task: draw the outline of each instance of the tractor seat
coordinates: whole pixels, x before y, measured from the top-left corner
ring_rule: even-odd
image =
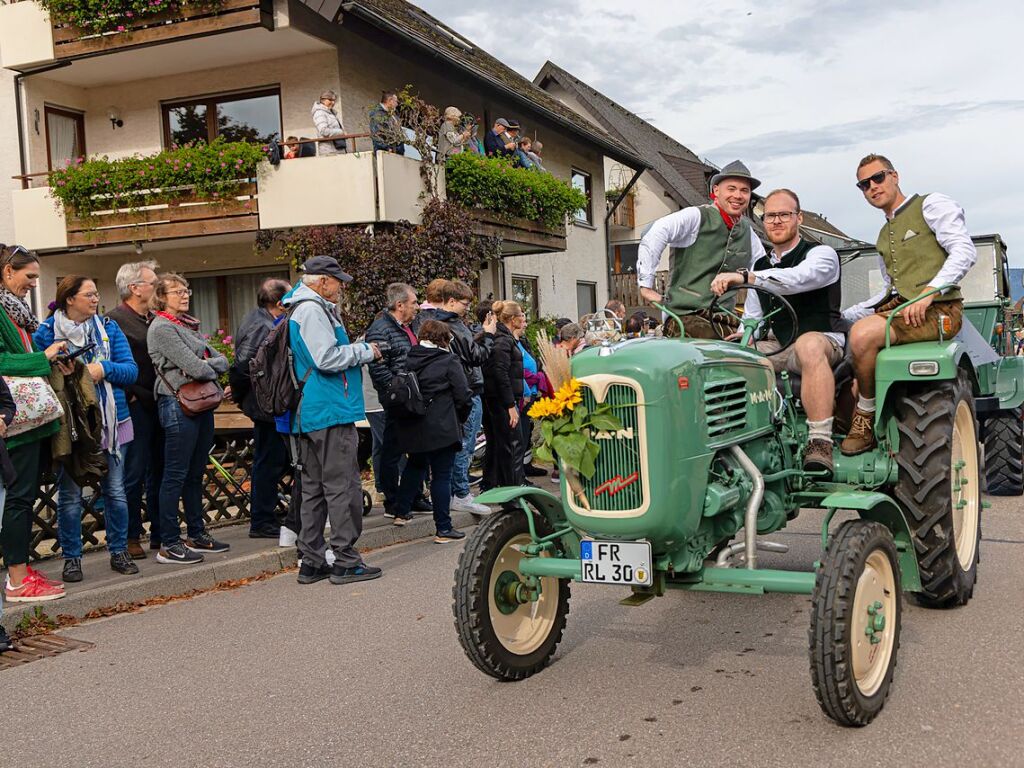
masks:
[[[852,383],[853,379],[852,355],[847,345],[844,357],[832,367],[837,394]],[[801,386],[801,375],[789,372],[789,382],[795,399],[800,400]],[[781,374],[776,373],[777,388],[781,393],[785,393]]]

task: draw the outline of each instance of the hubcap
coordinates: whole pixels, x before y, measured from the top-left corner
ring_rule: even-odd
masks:
[[[951,452],[951,499],[954,537],[957,554],[962,570],[969,570],[974,563],[979,519],[979,469],[975,423],[969,407],[964,400],[957,405],[953,428]]]
[[[490,620],[497,639],[509,651],[518,655],[527,655],[537,650],[548,637],[554,626],[557,608],[559,586],[556,579],[549,577],[540,578],[540,594],[536,600],[530,600],[518,567],[524,556],[520,548],[530,544],[532,540],[525,533],[512,538],[504,545],[491,569],[488,592]]]
[[[878,691],[884,681],[894,647],[897,597],[894,574],[890,560],[883,551],[876,549],[868,556],[856,588],[852,626],[851,647],[854,677],[858,688],[863,696],[872,696]]]

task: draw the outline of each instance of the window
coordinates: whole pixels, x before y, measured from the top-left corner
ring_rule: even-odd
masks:
[[[244,316],[256,306],[256,292],[265,279],[273,277],[290,281],[288,270],[261,270],[234,272],[230,274],[214,275],[187,276],[190,287],[193,291],[189,313],[200,319],[200,328],[203,333],[212,334],[219,330],[223,330],[230,335],[237,331]]]
[[[582,223],[593,224],[592,205],[592,184],[590,174],[574,168],[572,168],[571,183],[574,188],[584,193],[587,198],[587,205],[575,212],[575,220]]]
[[[163,105],[163,129],[165,146],[181,145],[191,141],[211,142],[220,135],[227,141],[248,141],[256,143],[267,143],[274,134],[281,135],[280,91],[276,88],[257,92],[205,97]]]
[[[538,279],[533,276],[520,276],[512,275],[512,300],[521,305],[528,320],[532,322],[539,317]]]
[[[46,106],[44,110],[48,165],[48,170],[63,168],[85,154],[85,139],[84,114],[54,107]]]
[[[577,302],[577,316],[582,317],[585,315],[596,313],[597,309],[596,283],[586,282],[576,282]]]
[[[637,268],[639,243],[622,243],[613,246],[613,272],[616,274],[631,273],[635,273]]]

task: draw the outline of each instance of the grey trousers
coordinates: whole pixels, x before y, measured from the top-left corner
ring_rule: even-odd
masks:
[[[297,545],[304,562],[321,567],[325,562],[326,543],[324,537],[325,524],[329,517],[331,528],[330,545],[336,555],[336,564],[347,569],[362,564],[361,556],[354,546],[362,533],[362,491],[357,459],[358,436],[354,425],[341,425],[302,435],[298,438],[298,449],[301,466],[301,504],[300,513],[301,529],[298,536]]]

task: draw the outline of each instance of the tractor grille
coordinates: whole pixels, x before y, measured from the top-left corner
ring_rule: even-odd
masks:
[[[593,435],[601,449],[596,464],[596,470],[592,479],[580,478],[592,511],[597,512],[625,512],[642,508],[644,500],[645,469],[641,454],[641,415],[636,391],[629,384],[612,384],[608,389],[604,402],[615,407],[614,413],[623,425],[623,430],[613,435]],[[595,409],[598,404],[590,388],[584,385],[582,392],[584,405],[589,409]]]
[[[708,437],[712,442],[728,437],[731,433],[745,429],[747,422],[747,387],[745,379],[738,377],[728,379],[708,381],[704,386],[704,406]]]

